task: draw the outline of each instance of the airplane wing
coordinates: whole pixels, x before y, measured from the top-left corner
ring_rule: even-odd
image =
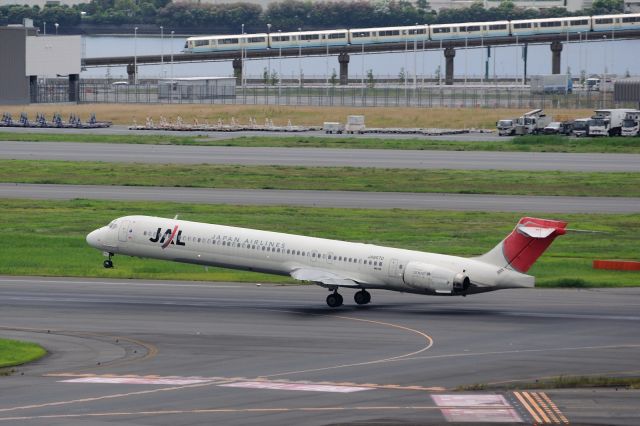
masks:
[[[299,268],[292,271],[290,274],[292,278],[303,281],[311,281],[323,286],[329,286],[350,287],[359,288],[360,284],[352,279],[338,275],[337,274],[320,269],[306,268]]]

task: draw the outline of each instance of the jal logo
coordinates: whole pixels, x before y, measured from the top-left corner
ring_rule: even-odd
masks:
[[[163,245],[161,246],[164,249],[171,244],[181,246],[185,246],[185,243],[181,241],[181,237],[182,231],[178,229],[178,224],[172,229],[166,229],[163,233],[163,229],[159,227],[156,232],[155,236],[154,236],[148,240],[154,243],[158,242]]]

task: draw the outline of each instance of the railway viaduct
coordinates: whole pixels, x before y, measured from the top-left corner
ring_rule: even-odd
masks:
[[[348,67],[351,54],[361,54],[400,51],[415,47],[420,50],[442,50],[445,58],[445,84],[453,85],[455,49],[468,48],[490,48],[496,46],[512,45],[549,44],[552,57],[551,74],[560,74],[561,58],[563,43],[583,41],[630,39],[640,38],[640,30],[625,30],[625,31],[569,33],[503,37],[462,39],[441,41],[427,41],[392,43],[369,45],[353,44],[345,46],[335,46],[311,48],[298,48],[255,50],[245,50],[242,54],[236,51],[230,52],[217,52],[192,54],[184,53],[169,55],[147,55],[139,56],[99,57],[83,59],[83,66],[94,67],[113,65],[126,65],[128,73],[132,81],[135,71],[134,61],[137,64],[159,64],[170,56],[173,62],[231,61],[235,75],[240,83],[242,76],[243,59],[314,56],[337,55],[340,67],[340,84],[346,85],[348,81]]]

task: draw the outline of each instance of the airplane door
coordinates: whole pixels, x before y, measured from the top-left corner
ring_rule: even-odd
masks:
[[[389,276],[392,277],[401,277],[402,275],[402,271],[401,267],[402,267],[399,263],[398,259],[391,259],[391,260],[389,264]]]
[[[333,252],[329,252],[327,255],[327,263],[332,264],[333,262],[333,256],[334,258]]]
[[[126,242],[127,240],[127,236],[130,222],[128,221],[122,221],[120,225],[118,240],[122,242]]]
[[[316,262],[317,259],[319,259],[319,255],[317,251],[315,250],[313,251],[312,252],[311,258],[312,262]]]

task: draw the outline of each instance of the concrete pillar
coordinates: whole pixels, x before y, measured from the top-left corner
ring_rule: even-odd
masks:
[[[453,85],[454,79],[454,65],[455,49],[452,47],[448,47],[444,49],[444,55],[446,60],[445,75],[445,85]]]
[[[29,76],[29,85],[30,99],[30,103],[37,103],[38,101],[38,81],[37,76],[31,75],[33,76]]]
[[[550,46],[552,53],[552,74],[561,74],[561,54],[563,47],[562,43],[558,41],[553,41]]]
[[[129,84],[134,85],[136,80],[135,77],[136,72],[134,64],[128,64],[126,68],[127,69],[128,79]]]
[[[69,80],[68,94],[68,98],[69,102],[79,102],[79,74],[69,74],[68,80]]]
[[[338,57],[338,59],[340,66],[340,85],[348,85],[348,66],[350,58],[347,52],[341,52]]]
[[[234,58],[232,62],[233,70],[234,77],[236,78],[236,85],[241,86],[242,84],[243,62],[241,58]]]

